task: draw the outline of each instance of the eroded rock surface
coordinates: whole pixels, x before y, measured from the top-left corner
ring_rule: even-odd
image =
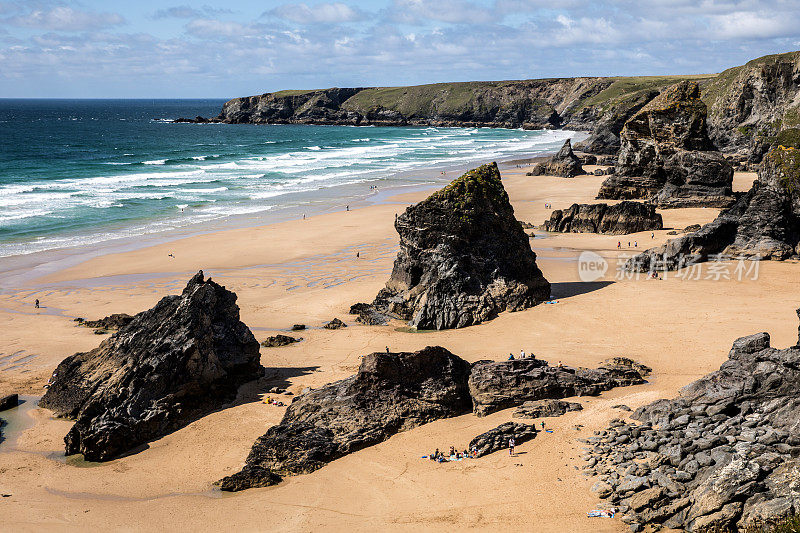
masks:
[[[272,427],[256,441],[247,459],[247,465],[243,471],[221,481],[221,487],[226,490],[239,490],[273,483],[276,478],[268,473],[284,476],[311,472],[340,457],[385,440],[397,433],[439,419],[469,413],[471,404],[467,382],[470,364],[441,347],[428,347],[415,353],[374,353],[363,357],[357,375],[312,390],[296,397],[287,410],[280,424]]]
[[[261,346],[266,347],[280,347],[289,345],[300,341],[303,339],[280,334],[268,337],[266,340],[261,343]]]
[[[561,416],[569,412],[582,410],[583,408],[580,403],[551,399],[544,400],[526,401],[512,413],[512,418],[518,418],[531,419],[545,417],[554,417]]]
[[[533,168],[525,175],[532,176],[546,175],[569,178],[584,174],[581,159],[573,153],[570,139],[567,139],[560,150],[548,161],[535,164]]]
[[[661,214],[657,213],[654,205],[647,203],[628,201],[624,201],[611,206],[604,204],[573,204],[570,208],[563,210],[553,210],[550,219],[544,222],[543,227],[547,231],[570,233],[596,233],[616,235],[663,229],[663,222]]]
[[[536,255],[531,249],[528,237],[515,217],[496,164],[492,163],[468,172],[425,200],[409,208],[396,219],[395,226],[400,236],[400,250],[394,264],[391,278],[372,304],[375,310],[400,319],[419,329],[444,329],[465,327],[492,319],[500,312],[526,309],[550,297],[550,285],[536,265]]]
[[[700,99],[700,89],[696,82],[684,81],[666,89],[627,121],[621,133],[621,146],[614,174],[604,182],[598,194],[600,199],[631,199],[652,198],[661,207],[727,207],[734,201],[732,187],[733,168],[721,153],[715,151],[707,133],[706,118],[706,106]]]
[[[510,439],[513,438],[515,442],[515,446],[531,440],[536,437],[537,431],[533,425],[524,424],[513,422],[507,422],[472,439],[469,444],[469,450],[477,448],[477,457],[481,457],[503,449],[508,449]]]
[[[105,461],[178,429],[235,399],[240,385],[262,376],[258,343],[246,325],[240,321],[236,295],[211,280],[205,280],[201,271],[190,280],[181,295],[163,297],[153,309],[137,314],[130,322],[92,351],[73,355],[61,362],[54,373],[52,383],[39,405],[52,410],[56,415],[74,419],[75,423],[65,438],[67,455],[82,453],[87,460]]]
[[[760,333],[735,340],[727,361],[718,370],[683,388],[674,400],[659,400],[637,410],[632,417],[639,423],[612,422],[611,427],[588,440],[594,449],[589,455],[589,471],[598,476],[595,493],[618,503],[624,512],[623,521],[634,524],[662,524],[667,527],[692,531],[758,531],[800,511],[800,425],[800,346],[780,350],[772,348],[768,333]]]

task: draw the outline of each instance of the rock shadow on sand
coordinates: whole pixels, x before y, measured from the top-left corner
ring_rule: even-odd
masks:
[[[604,288],[615,283],[614,281],[593,281],[589,282],[577,281],[571,282],[557,282],[551,284],[551,299],[564,299],[596,291]]]

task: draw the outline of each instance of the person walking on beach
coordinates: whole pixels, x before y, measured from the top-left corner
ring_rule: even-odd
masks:
[[[618,241],[617,248],[620,249],[621,247],[621,241]]]
[[[38,309],[40,308],[40,303],[39,299],[36,299],[35,302],[35,308]]]
[[[541,423],[542,431],[546,430],[545,429],[545,423],[543,420]]]
[[[634,241],[634,247],[638,247],[638,241]]]
[[[346,205],[346,211],[350,212],[349,211],[349,205]]]
[[[651,232],[651,239],[654,239],[654,232]]]
[[[520,354],[520,359],[524,359],[526,356],[524,349],[521,349]]]
[[[513,437],[511,437],[508,442],[509,448],[509,452],[510,456],[514,456],[515,454],[515,450],[514,452],[515,446],[515,441]]]
[[[388,354],[390,353],[389,348],[390,347],[386,346],[386,353]]]
[[[360,252],[357,252],[356,257],[357,259],[360,258]]]

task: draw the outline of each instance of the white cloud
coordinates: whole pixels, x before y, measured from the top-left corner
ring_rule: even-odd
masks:
[[[284,4],[264,14],[300,24],[313,24],[328,23],[332,24],[350,22],[366,19],[366,14],[343,3],[335,2],[333,3],[322,3],[312,6],[303,3],[297,4]]]
[[[763,39],[795,34],[798,32],[798,19],[796,15],[776,14],[769,16],[754,12],[738,11],[731,13],[710,17],[710,28],[716,37],[722,39]]]
[[[82,31],[98,29],[121,25],[125,23],[125,19],[117,13],[83,11],[64,6],[59,6],[46,10],[37,9],[26,14],[13,17],[3,20],[9,25],[60,31]]]
[[[483,24],[493,21],[496,17],[492,10],[464,0],[393,0],[392,4],[388,11],[388,18],[395,22],[413,25],[423,25],[429,22],[441,22],[459,24]]]

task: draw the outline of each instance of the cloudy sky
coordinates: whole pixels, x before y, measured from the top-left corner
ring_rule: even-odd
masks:
[[[40,0],[0,0],[0,97],[231,97],[289,88],[414,84],[440,81],[513,79],[585,75],[630,75],[715,72],[762,55],[800,49],[800,0],[353,0],[287,3],[279,1],[215,0],[171,4],[169,0],[84,0],[79,2]]]

